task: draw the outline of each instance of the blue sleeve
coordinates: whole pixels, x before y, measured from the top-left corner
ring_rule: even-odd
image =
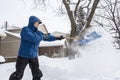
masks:
[[[40,31],[37,31],[38,35],[41,35],[42,36],[42,40],[45,41],[55,41],[56,39],[54,36],[49,33],[47,34],[47,38],[44,33]]]
[[[55,41],[56,39],[53,35],[49,34],[48,33],[48,38],[45,38],[45,35],[44,37],[44,41]]]
[[[23,28],[21,32],[21,39],[23,39],[30,42],[34,43],[39,41],[43,38],[41,38],[35,33],[34,33],[27,28]]]

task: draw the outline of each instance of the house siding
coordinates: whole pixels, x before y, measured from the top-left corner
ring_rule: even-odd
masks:
[[[17,56],[20,43],[20,39],[14,36],[7,34],[7,37],[5,39],[1,40],[1,55],[3,55],[5,57],[16,57]]]
[[[65,52],[63,50],[63,46],[62,45],[60,46],[56,46],[44,47],[39,47],[39,55],[45,55],[49,57],[55,57],[54,54],[55,54],[59,55],[56,57],[61,57],[63,56],[59,53],[63,52],[61,53]]]

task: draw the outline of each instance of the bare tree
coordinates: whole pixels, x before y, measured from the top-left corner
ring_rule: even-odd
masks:
[[[87,10],[87,16],[86,14],[87,17],[82,29],[80,34],[78,35],[82,38],[86,32],[89,27],[90,29],[90,24],[92,20],[95,13],[95,11],[100,0],[94,0],[91,10],[91,12],[89,6],[91,2],[91,0],[90,1],[87,7],[88,12]]]
[[[94,2],[91,10],[90,13],[89,12],[90,8],[89,10],[89,6],[91,2],[91,0],[89,0],[89,2],[87,6],[86,7],[80,6],[80,4],[81,0],[78,0],[78,2],[76,4],[74,12],[73,13],[70,9],[70,2],[71,4],[70,0],[63,0],[63,2],[67,11],[69,18],[69,19],[71,23],[71,32],[70,37],[75,37],[76,36],[77,28],[76,18],[77,19],[76,17],[78,17],[79,21],[78,19],[79,23],[78,21],[79,25],[78,24],[79,28],[81,28],[81,30],[79,32],[80,35],[82,31],[84,31],[85,28],[89,28],[90,26],[90,24],[92,20],[93,16],[95,12],[95,8],[96,9],[99,2],[99,0],[95,0]],[[76,54],[75,50],[73,53],[73,51],[69,51],[69,50],[73,49],[71,47],[71,44],[73,44],[73,39],[70,39],[70,45],[68,46],[68,52],[69,56],[72,56],[69,58],[74,58],[75,56],[75,52]],[[86,19],[86,24],[84,20],[85,19],[84,16],[85,16],[84,12],[83,12],[83,8],[87,8],[87,12],[88,10],[87,14],[89,15],[85,15],[88,16]],[[77,11],[80,11],[78,10],[82,11],[82,13],[81,14],[77,14]],[[72,46],[75,47],[73,45]]]
[[[63,0],[63,2],[65,6],[67,13],[68,14],[71,25],[71,30],[70,37],[75,37],[76,32],[76,28],[77,28],[76,24],[73,13],[70,8],[70,3],[69,5],[70,1],[68,0]],[[73,39],[70,39],[70,45],[72,43]]]
[[[100,9],[101,9],[105,12],[102,14],[96,14],[96,16],[103,18],[106,22],[107,23],[103,23],[96,20],[94,21],[97,23],[101,26],[105,28],[109,29],[110,33],[114,36],[115,40],[115,44],[116,42],[118,46],[117,48],[120,48],[120,1],[118,0],[104,0],[104,3],[106,4],[101,4],[99,8]]]

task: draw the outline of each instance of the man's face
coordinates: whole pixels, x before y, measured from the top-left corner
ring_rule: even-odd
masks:
[[[37,29],[39,26],[39,22],[35,22],[34,25]]]

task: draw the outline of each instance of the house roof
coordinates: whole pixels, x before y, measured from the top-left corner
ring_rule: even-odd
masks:
[[[15,33],[7,31],[4,31],[5,33],[16,37],[19,38],[21,38],[19,33]]]
[[[7,30],[13,30],[22,29],[20,27],[16,26],[9,26],[8,25]]]

